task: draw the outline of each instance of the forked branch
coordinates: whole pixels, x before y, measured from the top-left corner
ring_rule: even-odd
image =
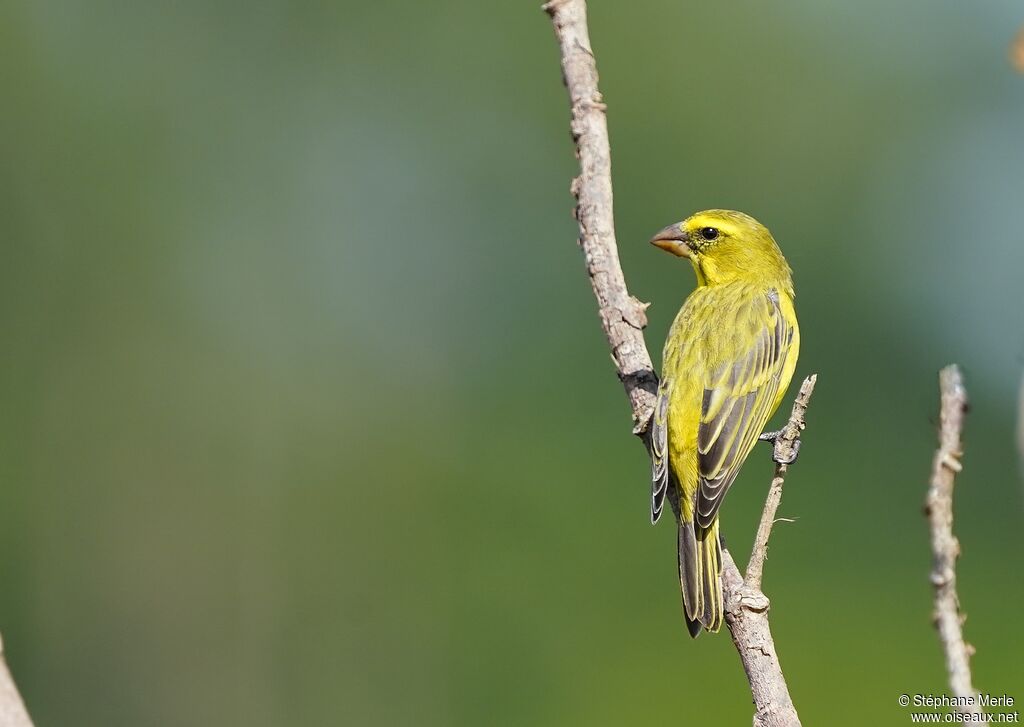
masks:
[[[767,555],[768,543],[780,502],[788,466],[785,462],[791,462],[799,445],[799,437],[806,425],[805,414],[816,383],[816,374],[804,380],[794,403],[789,420],[774,442],[775,473],[770,486],[744,580],[729,553],[725,553],[723,568],[723,584],[726,622],[747,676],[756,709],[753,722],[754,727],[798,727],[800,722],[776,654],[768,620],[769,601],[761,590],[764,562]]]
[[[605,105],[598,89],[597,68],[587,25],[585,0],[552,0],[543,6],[551,17],[560,47],[563,76],[570,98],[572,134],[581,171],[570,187],[577,203],[575,212],[587,269],[615,366],[631,403],[635,433],[644,437],[654,404],[657,381],[642,332],[646,324],[645,305],[629,294],[620,267],[614,230],[610,154]],[[779,466],[762,522],[763,539],[759,533],[760,550],[755,552],[756,588],[747,587],[728,551],[723,554],[723,585],[727,625],[747,673],[755,706],[754,727],[798,727],[800,723],[779,664],[767,619],[768,601],[760,591],[760,573],[784,478],[785,466]],[[787,430],[790,447],[802,427],[803,412],[814,378],[804,384],[807,391],[795,425],[792,418]]]

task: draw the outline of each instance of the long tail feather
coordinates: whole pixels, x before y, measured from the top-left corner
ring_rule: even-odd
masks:
[[[692,522],[681,522],[679,527],[678,544],[678,555],[679,573],[685,617],[690,635],[696,638],[702,628],[715,633],[721,628],[723,614],[723,601],[721,581],[721,551],[718,518],[707,528],[695,527]]]

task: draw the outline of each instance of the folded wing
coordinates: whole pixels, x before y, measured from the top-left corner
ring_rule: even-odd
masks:
[[[722,362],[711,374],[705,385],[703,396],[701,421],[698,432],[698,464],[700,483],[696,496],[695,518],[698,526],[707,528],[712,524],[724,497],[777,405],[780,383],[793,342],[794,330],[780,310],[778,295],[773,292],[757,298],[739,317],[737,331],[754,331],[751,344],[741,348],[741,353],[734,360]]]

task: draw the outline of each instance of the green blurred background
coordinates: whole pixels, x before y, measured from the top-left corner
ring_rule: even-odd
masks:
[[[647,464],[610,362],[576,244],[568,185],[575,170],[553,30],[536,2],[142,2],[15,0],[0,5],[0,624],[9,661],[38,725],[491,725],[750,724],[749,692],[727,635],[689,640],[681,620],[672,525],[649,526]],[[1024,17],[1018,2],[610,2],[591,2],[591,29],[610,115],[621,258],[633,293],[652,303],[648,338],[656,358],[672,315],[694,283],[691,270],[645,244],[651,232],[702,207],[748,210],[772,228],[795,270],[804,343],[798,374],[821,374],[802,456],[788,485],[766,572],[775,637],[805,725],[907,724],[898,694],[943,691],[944,667],[930,622],[929,549],[921,511],[935,435],[937,369],[951,360],[963,364],[973,401],[955,526],[965,546],[959,574],[978,687],[1024,700],[1022,489],[1012,431],[1024,353],[1021,294],[1024,265],[1024,79],[1009,67],[1006,48]],[[766,450],[752,458],[725,508],[725,532],[744,561],[772,468]]]

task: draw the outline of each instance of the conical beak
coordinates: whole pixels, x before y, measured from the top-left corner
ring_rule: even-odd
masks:
[[[688,239],[686,233],[682,231],[680,224],[676,223],[668,226],[661,230],[652,237],[650,242],[659,248],[680,257],[685,257],[689,258],[691,255],[691,250],[687,244]]]

